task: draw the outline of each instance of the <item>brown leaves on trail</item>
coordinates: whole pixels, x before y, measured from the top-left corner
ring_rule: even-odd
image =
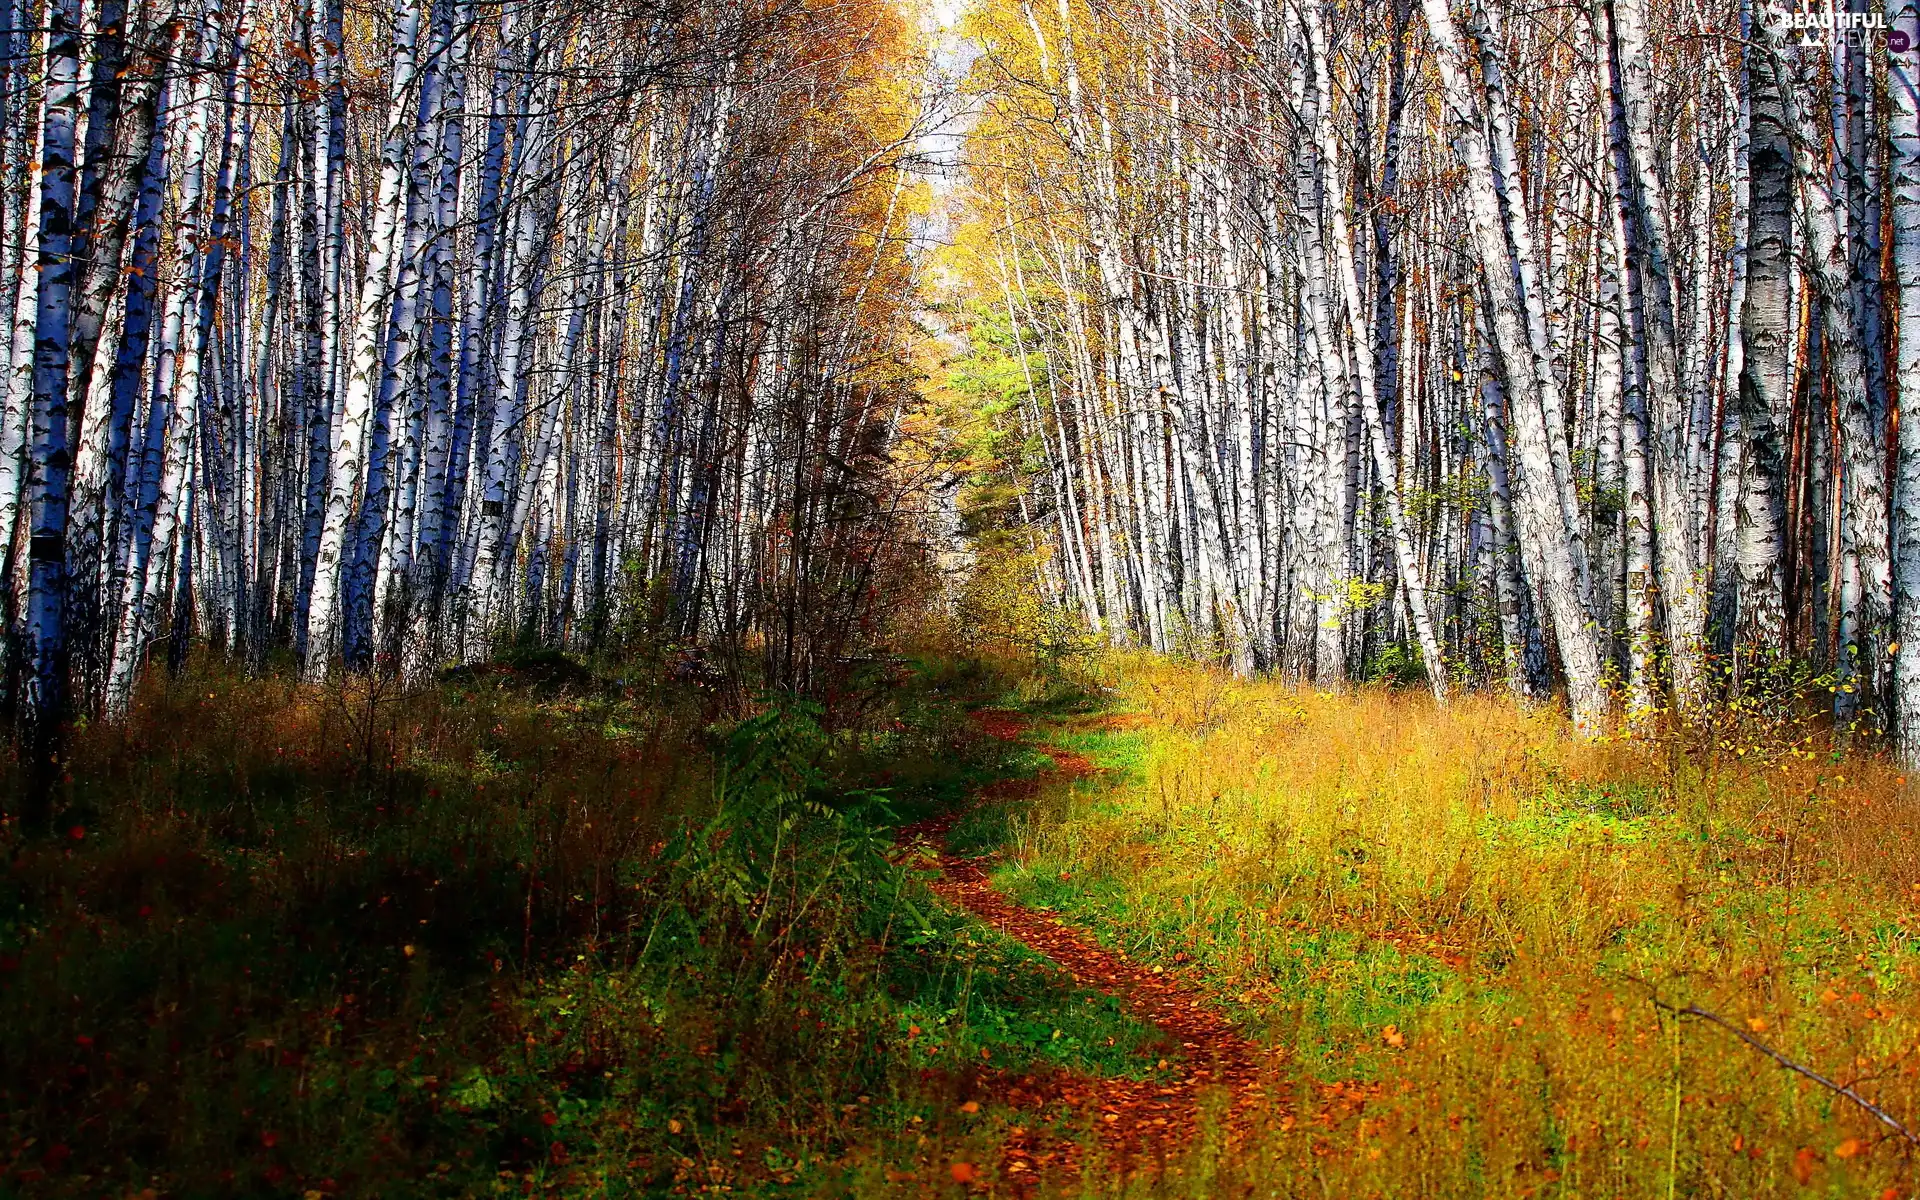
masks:
[[[1028,720],[1021,713],[996,709],[979,709],[972,716],[981,732],[1002,741],[1017,741],[1028,728]],[[1096,774],[1100,769],[1084,756],[1049,746],[1040,746],[1040,750],[1053,760],[1055,766],[1041,778],[1081,778]],[[1010,783],[1033,785],[1042,780],[1016,780],[990,784],[980,792],[984,798],[1002,794],[1000,789]]]
[[[1024,733],[1028,721],[1020,714],[1012,711],[993,709],[979,709],[972,714],[974,721],[982,733],[1003,741],[1015,741]]]
[[[1244,1136],[1252,1109],[1264,1101],[1256,1047],[1211,1006],[1202,990],[1162,966],[1144,967],[1110,952],[1060,918],[1023,907],[997,891],[988,880],[985,861],[954,856],[945,849],[946,837],[961,813],[953,812],[901,830],[902,843],[923,842],[934,848],[942,876],[932,888],[945,901],[966,908],[987,925],[1051,959],[1077,983],[1116,997],[1132,1015],[1159,1028],[1182,1050],[1179,1076],[1168,1082],[1089,1078],[1067,1073],[1009,1081],[999,1091],[1016,1109],[1036,1109],[1062,1116],[1100,1114],[1093,1120],[1101,1145],[1122,1175],[1154,1170],[1198,1133],[1200,1095],[1204,1089],[1227,1088],[1229,1138]],[[1044,1177],[1072,1178],[1078,1174],[1078,1145],[1066,1137],[1046,1138],[1021,1126],[1013,1128],[1002,1151],[1003,1176],[1013,1183],[1033,1186]],[[975,715],[984,733],[1007,740],[1016,739],[1026,726],[1019,714],[987,709]],[[1082,756],[1047,748],[1056,765],[1032,786],[1047,780],[1090,775],[1098,769]]]

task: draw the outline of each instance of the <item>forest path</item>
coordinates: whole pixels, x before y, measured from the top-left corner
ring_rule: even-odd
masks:
[[[949,849],[948,834],[969,809],[962,807],[902,829],[901,845],[923,844],[937,856],[940,875],[931,888],[942,900],[967,910],[985,924],[1049,959],[1079,984],[1117,998],[1128,1014],[1163,1031],[1180,1049],[1177,1077],[1170,1081],[1106,1078],[1066,1072],[1007,1079],[1002,1097],[1016,1108],[1054,1114],[1099,1114],[1094,1123],[1104,1155],[1102,1167],[1126,1175],[1157,1173],[1200,1135],[1203,1093],[1225,1089],[1224,1134],[1231,1142],[1245,1135],[1253,1111],[1270,1106],[1262,1080],[1264,1053],[1211,1006],[1206,992],[1162,967],[1142,966],[1098,944],[1091,935],[1055,915],[1022,906],[994,887],[988,874],[999,855],[964,857]],[[1078,1142],[1015,1125],[1002,1151],[1001,1179],[1020,1189],[1077,1178],[1082,1170]],[[1030,796],[1051,782],[1095,775],[1100,769],[1080,755],[1040,743],[1054,765],[1035,777],[994,783],[976,793],[976,803]],[[1009,742],[1021,739],[1030,724],[1023,714],[988,708],[972,714],[984,733]]]

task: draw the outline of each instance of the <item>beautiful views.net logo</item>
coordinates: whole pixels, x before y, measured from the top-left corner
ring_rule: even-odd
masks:
[[[1857,12],[1827,7],[1807,8],[1793,7],[1775,0],[1768,0],[1763,19],[1776,37],[1787,34],[1798,34],[1797,46],[1806,47],[1827,47],[1843,42],[1865,47],[1876,34],[1885,34],[1890,51],[1903,52],[1912,46],[1908,34],[1901,30],[1890,30],[1884,12]]]

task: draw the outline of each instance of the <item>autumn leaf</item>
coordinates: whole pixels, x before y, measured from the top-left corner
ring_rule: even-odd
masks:
[[[1804,1187],[1810,1182],[1819,1155],[1809,1147],[1802,1147],[1796,1152],[1792,1168],[1796,1181]]]
[[[958,1183],[967,1183],[977,1178],[977,1170],[971,1163],[960,1161],[952,1164],[950,1170],[953,1180]]]
[[[1850,1137],[1842,1141],[1834,1150],[1835,1157],[1842,1159],[1850,1159],[1862,1153],[1865,1148],[1863,1143],[1858,1138]]]
[[[978,1102],[970,1100],[959,1106],[959,1110],[963,1113],[971,1115],[979,1112],[980,1106]]]

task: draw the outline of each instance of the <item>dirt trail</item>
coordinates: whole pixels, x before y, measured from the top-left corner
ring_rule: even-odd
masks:
[[[947,836],[963,812],[957,810],[903,829],[902,844],[926,843],[937,853],[941,876],[932,889],[943,899],[966,908],[986,924],[1054,961],[1078,983],[1116,997],[1131,1015],[1162,1030],[1181,1050],[1168,1056],[1179,1074],[1167,1082],[1096,1078],[1064,1072],[1001,1080],[1001,1097],[1021,1109],[1094,1115],[1101,1146],[1113,1168],[1127,1174],[1156,1170],[1197,1134],[1201,1092],[1223,1087],[1228,1092],[1228,1137],[1243,1134],[1253,1109],[1264,1104],[1260,1050],[1208,1005],[1204,993],[1172,972],[1140,966],[1108,950],[1058,917],[1019,905],[994,888],[987,877],[995,856],[967,859],[948,850]],[[1081,1169],[1076,1141],[1016,1126],[1002,1153],[1001,1178],[1015,1185],[1076,1177]],[[1055,765],[1036,779],[1006,781],[981,790],[982,801],[1032,793],[1049,780],[1090,775],[1098,770],[1082,756],[1043,746]],[[1019,714],[987,709],[974,715],[983,732],[1006,741],[1018,740],[1028,724]]]

